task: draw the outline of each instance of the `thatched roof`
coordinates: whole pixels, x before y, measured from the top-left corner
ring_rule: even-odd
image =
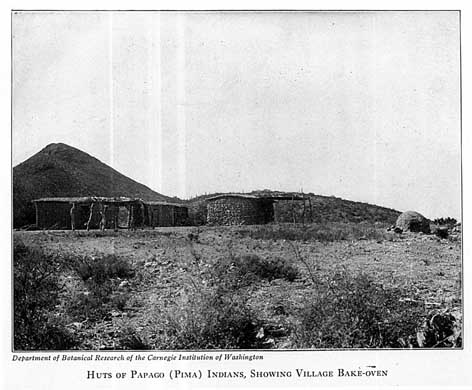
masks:
[[[155,201],[146,201],[144,202],[146,205],[155,206],[169,206],[178,207],[187,208],[187,206],[182,204],[176,203],[165,202]]]
[[[106,203],[139,203],[143,201],[139,198],[119,197],[100,197],[90,196],[88,197],[57,197],[41,198],[33,200],[33,202],[39,202],[37,203],[46,202],[74,203],[95,203],[99,202]]]

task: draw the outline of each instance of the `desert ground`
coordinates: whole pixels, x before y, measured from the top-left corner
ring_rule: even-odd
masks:
[[[351,224],[333,224],[329,226],[281,224],[228,227],[177,227],[130,231],[14,231],[14,245],[21,243],[28,248],[34,248],[52,259],[57,266],[58,295],[54,307],[49,309],[48,322],[53,316],[72,341],[63,345],[45,347],[56,349],[175,349],[261,348],[265,349],[322,348],[405,348],[418,346],[418,331],[426,319],[436,312],[454,316],[456,329],[461,320],[461,235],[445,238],[419,233],[394,234],[378,224],[359,228]],[[125,262],[130,272],[112,272],[101,278],[83,270],[108,257],[108,262],[118,259]],[[443,344],[437,338],[426,347],[459,345],[456,343]],[[364,313],[371,311],[373,318],[363,318]],[[372,334],[373,324],[380,329]],[[362,313],[352,311],[358,305]],[[352,331],[352,335],[346,339],[345,334]]]

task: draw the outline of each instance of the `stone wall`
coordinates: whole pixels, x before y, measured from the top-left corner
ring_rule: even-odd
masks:
[[[237,197],[224,197],[211,200],[208,201],[207,210],[207,223],[211,225],[243,225],[262,224],[267,223],[273,220],[273,202],[271,201],[261,199]]]

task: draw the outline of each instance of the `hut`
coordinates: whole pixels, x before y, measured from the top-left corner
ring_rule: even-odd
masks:
[[[406,211],[399,216],[396,222],[395,226],[403,231],[420,232],[430,234],[430,221],[418,212],[412,211]]]
[[[144,204],[140,199],[121,197],[57,197],[53,198],[43,198],[32,200],[35,206],[36,216],[36,226],[41,229],[98,229],[102,220],[106,221],[103,228],[107,229],[112,228],[132,228],[140,226],[144,226]],[[105,214],[105,218],[101,217]]]
[[[207,223],[211,225],[243,225],[264,224],[273,221],[274,215],[274,210],[273,206],[274,200],[268,197],[261,197],[253,195],[239,194],[221,194],[207,199]]]
[[[146,225],[152,227],[180,226],[186,225],[188,221],[188,208],[180,204],[161,202],[145,202],[145,212],[144,216]]]

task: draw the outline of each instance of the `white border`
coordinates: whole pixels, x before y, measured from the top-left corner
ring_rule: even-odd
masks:
[[[210,382],[190,380],[173,382],[155,380],[91,381],[84,378],[87,369],[117,370],[122,368],[126,371],[136,366],[141,370],[169,370],[169,363],[120,364],[55,363],[41,364],[26,363],[20,364],[12,362],[10,324],[10,293],[11,289],[10,270],[11,200],[10,77],[10,9],[242,9],[396,9],[434,9],[461,10],[462,38],[462,78],[463,196],[464,200],[470,199],[472,193],[468,179],[470,160],[471,139],[470,122],[470,78],[468,69],[472,69],[470,50],[472,7],[465,1],[382,1],[332,1],[328,2],[292,1],[288,2],[236,1],[217,2],[213,1],[113,1],[38,1],[4,1],[1,6],[0,21],[2,56],[0,75],[2,88],[1,101],[2,137],[0,159],[0,178],[4,188],[1,193],[3,207],[0,208],[2,261],[0,289],[2,295],[0,311],[4,316],[0,346],[2,372],[1,383],[5,389],[60,389],[103,388],[128,389],[132,387],[153,389],[174,387],[185,388],[218,388],[222,387],[243,388],[269,387],[278,388],[310,387],[323,388],[334,384],[338,388],[349,388],[370,386],[401,389],[424,387],[429,389],[472,388],[472,358],[470,297],[472,282],[470,261],[472,254],[469,246],[470,230],[470,208],[466,200],[463,206],[464,218],[464,268],[465,346],[463,351],[378,351],[318,352],[266,352],[263,363],[238,363],[219,365],[225,369],[278,368],[302,367],[316,369],[335,369],[342,367],[354,369],[372,364],[389,371],[389,377],[365,381],[353,378],[346,382],[341,380],[332,381],[314,380],[301,381],[263,380],[257,382],[230,380],[223,380]],[[180,364],[180,368],[205,367],[204,363]]]

